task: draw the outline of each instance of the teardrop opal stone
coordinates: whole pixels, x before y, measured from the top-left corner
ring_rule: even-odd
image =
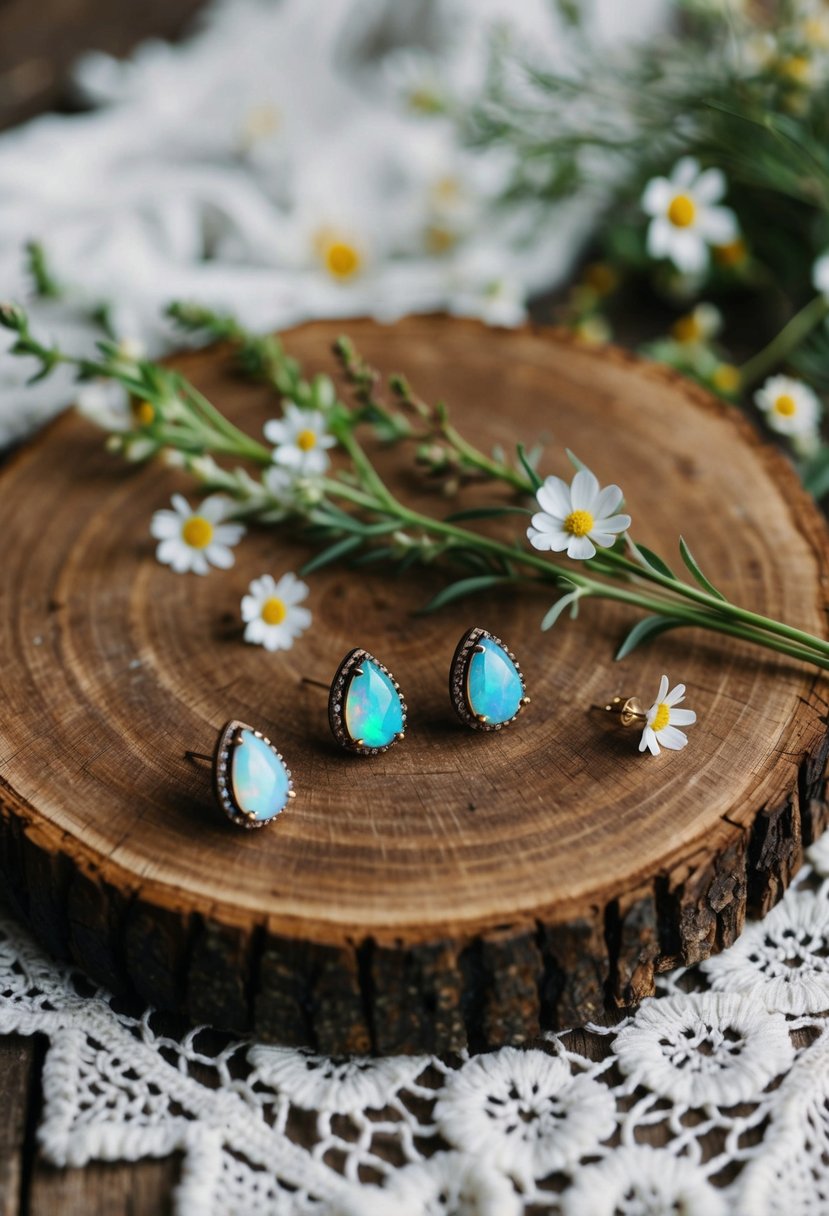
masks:
[[[504,723],[512,719],[519,710],[524,693],[522,682],[517,668],[504,649],[491,639],[483,637],[478,644],[482,649],[473,653],[468,669],[467,684],[467,699],[472,712],[492,724]]]
[[[359,665],[363,674],[354,675],[349,682],[345,698],[345,725],[350,737],[368,747],[385,747],[393,742],[397,734],[403,730],[403,713],[400,696],[389,676],[372,660],[363,657]]]
[[[283,810],[288,800],[290,787],[288,772],[283,762],[272,748],[250,730],[244,728],[241,732],[241,740],[234,748],[231,769],[231,781],[234,800],[241,810],[263,822],[271,820]]]

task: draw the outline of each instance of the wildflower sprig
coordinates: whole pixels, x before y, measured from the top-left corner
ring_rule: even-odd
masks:
[[[112,436],[126,453],[125,440],[149,435],[154,443],[143,455],[171,455],[188,470],[205,493],[219,490],[233,500],[232,518],[277,524],[287,519],[320,549],[304,568],[306,574],[336,561],[389,563],[402,571],[416,564],[432,565],[452,576],[427,606],[432,611],[464,596],[499,586],[525,585],[557,593],[541,625],[549,629],[566,609],[575,617],[584,599],[603,598],[626,604],[648,614],[630,630],[616,657],[669,629],[688,624],[740,638],[829,670],[829,641],[730,603],[705,575],[684,539],[679,539],[679,555],[691,580],[679,578],[664,560],[631,538],[618,487],[600,488],[592,474],[571,455],[577,470],[571,486],[552,476],[543,480],[520,446],[514,463],[479,450],[455,429],[446,406],[425,404],[399,374],[386,385],[347,338],[337,343],[337,351],[355,399],[351,405],[340,398],[328,376],[307,377],[277,339],[256,337],[231,319],[179,305],[174,315],[190,329],[229,342],[247,372],[272,384],[279,397],[296,409],[324,414],[327,432],[337,441],[337,460],[332,470],[310,472],[280,467],[275,450],[236,427],[181,374],[146,360],[126,360],[117,345],[101,342],[98,359],[79,358],[39,342],[31,333],[25,312],[15,306],[0,307],[0,323],[17,334],[12,353],[36,360],[40,377],[60,364],[74,366],[80,379],[102,377],[116,381],[139,403],[133,432]],[[363,442],[362,431],[403,446],[414,441],[415,464],[420,443],[437,438],[474,475],[510,495],[485,506],[433,516],[415,510],[397,497],[382,477]],[[477,530],[478,521],[521,519],[520,530],[511,540]],[[542,533],[548,553],[532,547]],[[570,546],[573,537],[591,541]],[[567,546],[572,558],[557,555]]]

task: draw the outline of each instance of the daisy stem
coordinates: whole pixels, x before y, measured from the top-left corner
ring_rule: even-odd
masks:
[[[762,379],[777,366],[785,361],[788,356],[829,313],[829,300],[821,294],[815,297],[796,313],[769,343],[739,368],[740,387],[744,390]]]
[[[602,553],[603,560],[648,581],[664,587],[675,595],[699,603],[716,614],[729,616],[757,629],[775,634],[801,645],[812,648],[829,658],[829,642],[809,633],[743,608],[675,578],[671,578],[656,571],[633,562],[621,555],[608,550]]]
[[[464,439],[454,426],[444,419],[440,429],[444,437],[467,463],[495,479],[501,480],[520,492],[526,494],[531,494],[533,489],[528,480],[507,466],[488,457],[482,452]]]

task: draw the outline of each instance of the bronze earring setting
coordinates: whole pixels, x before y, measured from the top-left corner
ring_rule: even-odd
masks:
[[[238,720],[230,720],[219,733],[213,756],[189,750],[184,755],[190,759],[206,760],[212,763],[214,795],[224,814],[237,826],[247,829],[261,828],[272,822],[295,795],[291,773],[274,744],[258,730]]]
[[[474,730],[497,731],[511,724],[530,701],[526,693],[526,684],[516,657],[497,636],[480,627],[474,627],[466,632],[459,641],[450,668],[449,687],[450,697],[455,711],[462,722]]]

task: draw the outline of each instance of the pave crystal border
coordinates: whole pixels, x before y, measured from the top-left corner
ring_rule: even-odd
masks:
[[[282,755],[265,735],[248,724],[237,720],[231,720],[225,724],[219,735],[214,753],[213,772],[214,794],[221,809],[230,821],[243,829],[252,830],[267,827],[278,819],[284,808],[269,819],[263,821],[243,810],[235,800],[231,778],[233,752],[242,741],[242,732],[247,731],[266,744],[283,764],[288,778],[288,799],[295,797],[293,780]]]
[[[500,638],[482,627],[474,627],[462,636],[456,648],[450,669],[449,684],[449,692],[454,710],[463,723],[473,729],[484,731],[498,731],[511,725],[530,701],[526,693],[526,683],[518,661],[513,653]],[[507,721],[499,723],[489,723],[474,714],[468,696],[468,675],[472,658],[481,639],[490,640],[502,649],[514,664],[520,679],[522,690],[522,698],[516,713]]]
[[[328,705],[329,721],[332,733],[337,743],[346,750],[358,755],[377,755],[387,750],[404,737],[407,720],[407,707],[397,682],[390,670],[371,653],[361,647],[349,651],[340,664],[331,683]],[[402,715],[402,729],[390,743],[382,747],[368,747],[353,738],[347,728],[345,720],[345,704],[350,683],[362,661],[371,661],[389,678],[400,699]]]

